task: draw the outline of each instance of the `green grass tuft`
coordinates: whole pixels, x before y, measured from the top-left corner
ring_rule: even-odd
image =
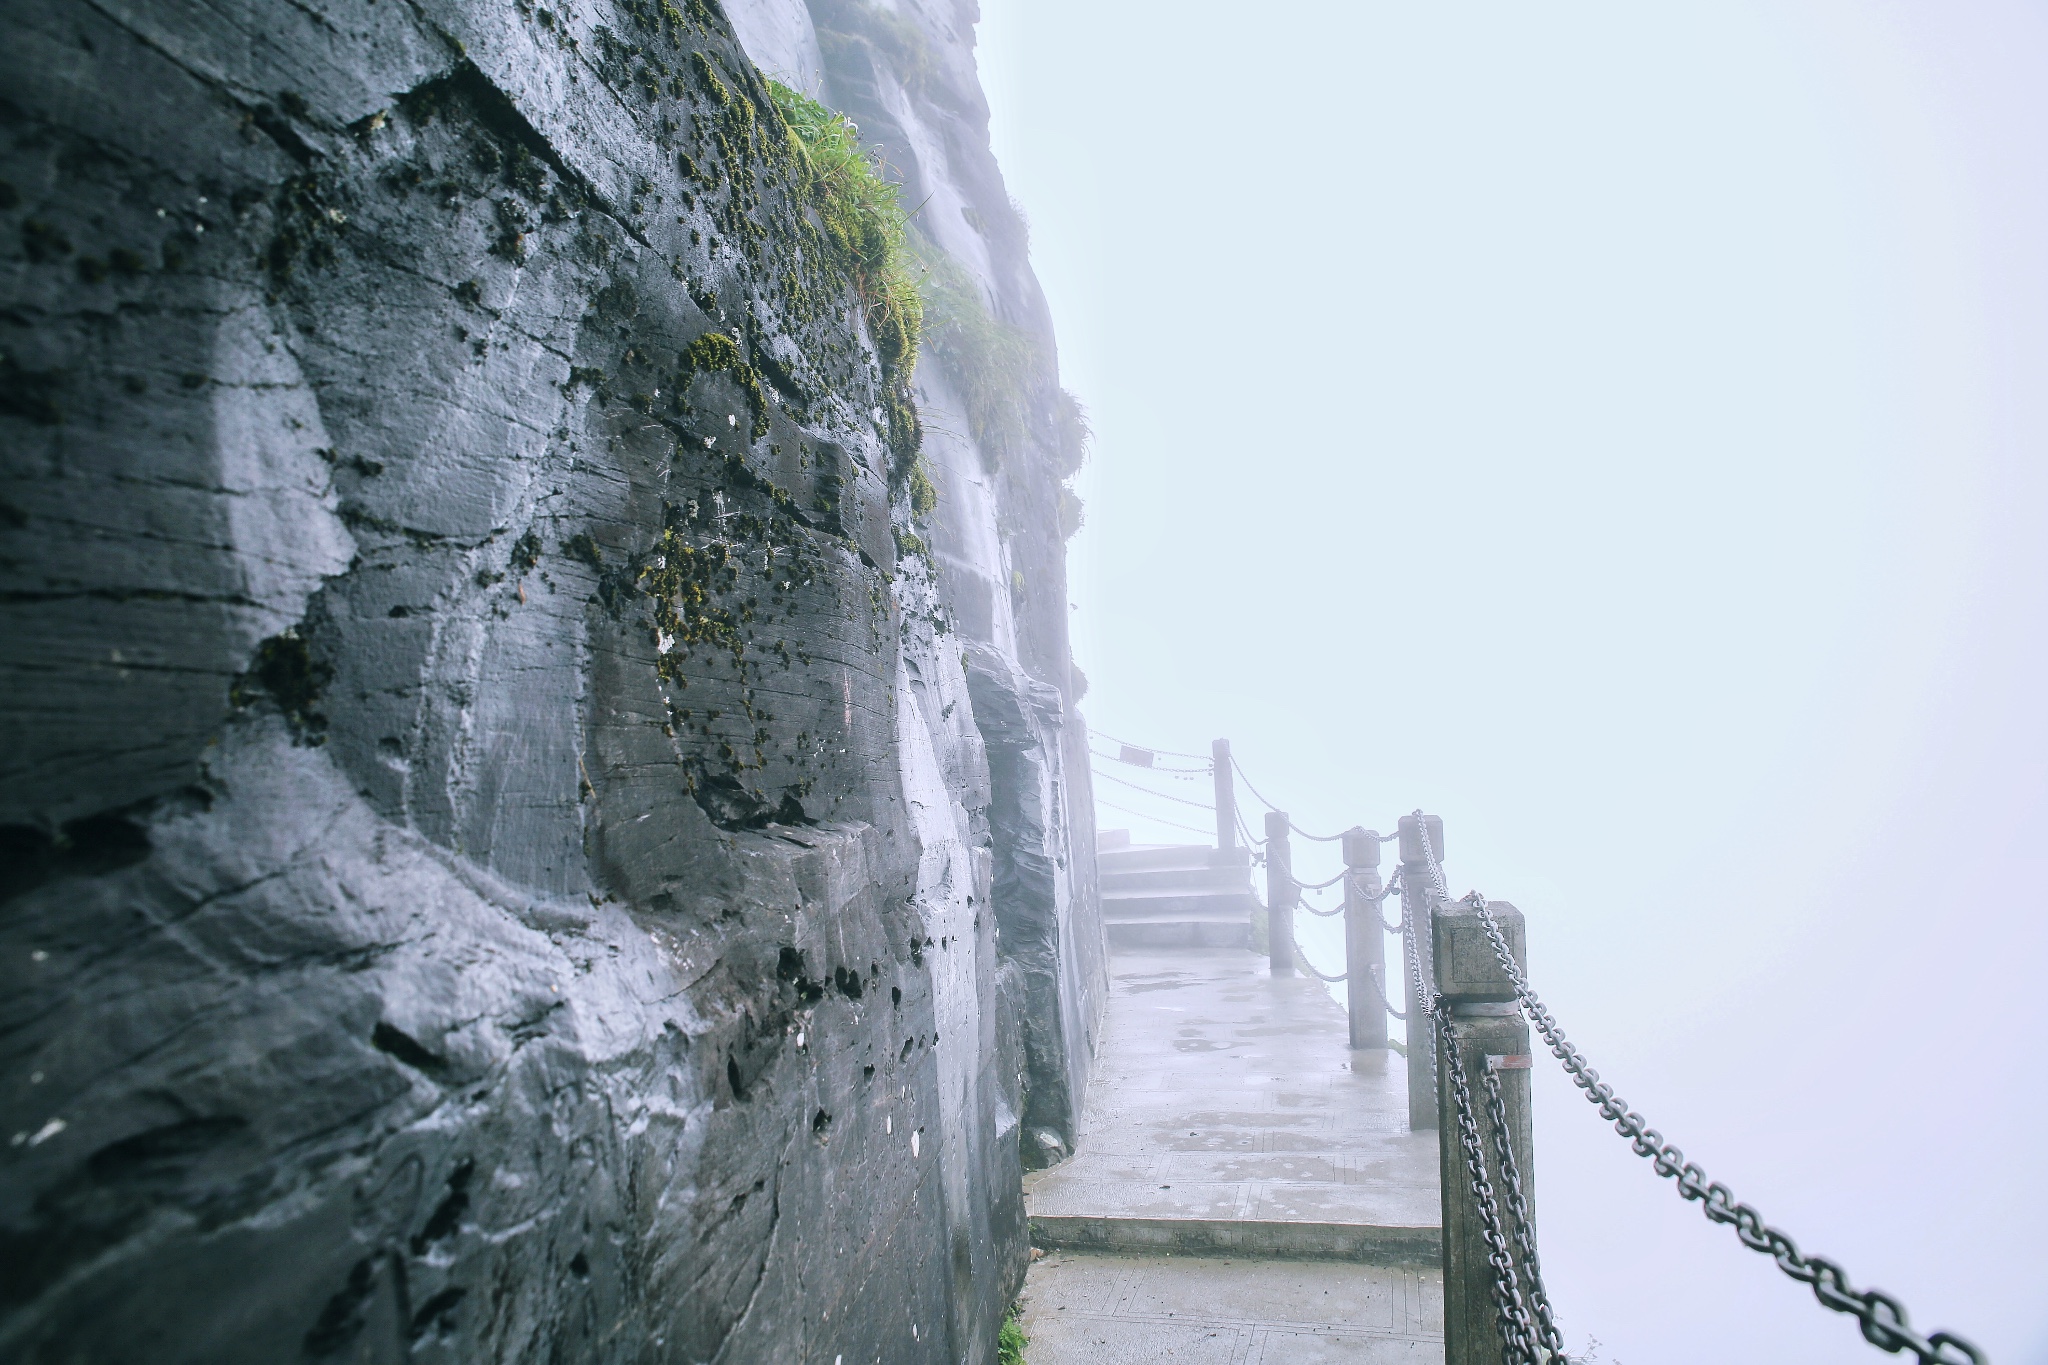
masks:
[[[995,467],[1030,443],[1034,408],[1040,411],[1039,434],[1050,443],[1056,471],[1064,478],[1079,470],[1092,437],[1084,410],[1073,396],[1057,386],[1054,359],[1044,345],[1024,331],[991,315],[979,284],[963,266],[920,234],[913,232],[910,246],[922,271],[925,349],[949,372],[961,397],[970,431],[985,458]]]
[[[860,141],[857,128],[841,114],[772,79],[768,89],[797,149],[804,197],[817,214],[827,240],[862,300],[871,333],[886,371],[906,379],[915,366],[922,332],[924,305],[908,244],[909,228],[898,185],[884,178],[877,155]]]
[[[909,476],[910,505],[913,516],[920,521],[928,518],[935,509],[938,501],[938,495],[923,459],[919,458],[912,464]]]
[[[931,348],[955,379],[973,438],[988,458],[997,465],[1025,440],[1028,394],[1047,359],[1028,334],[990,316],[979,283],[944,251],[918,237],[911,243],[921,269],[926,333]]]
[[[1017,1309],[1013,1304],[1001,1327],[998,1338],[998,1365],[1025,1365],[1024,1348],[1029,1342],[1022,1330]]]

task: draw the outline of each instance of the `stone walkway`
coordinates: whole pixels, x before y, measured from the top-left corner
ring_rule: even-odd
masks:
[[[1394,1052],[1350,1052],[1342,1012],[1312,979],[1270,977],[1262,958],[1239,948],[1131,950],[1113,956],[1110,1006],[1074,1159],[1025,1179],[1034,1244],[1055,1249],[1031,1269],[1023,1305],[1031,1365],[1077,1362],[1440,1361],[1442,1351],[1435,1135],[1407,1131],[1404,1062]]]
[[[1441,1365],[1442,1278],[1436,1269],[1381,1267],[1334,1261],[1256,1260],[1054,1252],[1033,1266],[1022,1308],[1028,1365],[1098,1362],[1102,1365],[1324,1365]]]

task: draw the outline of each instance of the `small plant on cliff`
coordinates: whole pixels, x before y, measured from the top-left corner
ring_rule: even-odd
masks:
[[[998,1339],[998,1365],[1025,1365],[1024,1347],[1028,1344],[1028,1339],[1022,1330],[1017,1306],[1013,1303],[1000,1329]]]
[[[967,270],[941,249],[918,236],[911,245],[920,266],[926,328],[933,353],[951,373],[966,410],[965,415],[976,444],[993,464],[1021,442],[1025,430],[1028,394],[1046,363],[1038,345],[1028,334],[991,316],[978,283]]]
[[[1067,476],[1078,470],[1091,437],[1085,413],[1072,395],[1057,387],[1055,361],[1049,349],[1031,334],[992,315],[980,285],[967,268],[919,233],[912,233],[911,245],[922,271],[925,349],[947,370],[961,398],[969,428],[985,459],[993,466],[1031,442],[1033,430],[1049,445],[1057,472]]]
[[[846,117],[772,79],[768,84],[773,102],[788,128],[798,153],[804,193],[863,303],[869,327],[886,370],[905,378],[915,366],[922,328],[923,302],[907,243],[909,229],[898,186],[883,177],[877,157],[860,141],[857,128]]]
[[[883,58],[905,89],[925,93],[938,68],[923,29],[906,16],[866,0],[821,0],[810,6],[828,66],[847,60],[849,47],[866,46]]]

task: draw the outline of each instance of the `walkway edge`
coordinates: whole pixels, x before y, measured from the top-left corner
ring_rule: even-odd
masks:
[[[1441,1263],[1441,1228],[1434,1226],[1366,1225],[1307,1222],[1051,1215],[1030,1217],[1031,1243],[1041,1248],[1185,1254],[1231,1254],[1282,1259],[1337,1260],[1387,1266],[1434,1267]]]

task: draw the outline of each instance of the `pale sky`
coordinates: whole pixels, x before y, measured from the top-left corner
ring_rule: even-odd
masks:
[[[1692,0],[1664,5],[1391,4],[1375,0],[983,0],[982,59],[998,147],[1060,329],[1064,375],[1098,432],[1073,563],[1074,634],[1096,727],[1139,742],[1195,751],[1227,734],[1254,780],[1312,830],[1379,825],[1419,805],[1445,817],[1449,876],[1526,911],[1534,983],[1608,1080],[1670,1138],[1800,1243],[2011,1365],[2048,1365],[2048,1187],[2028,1165],[2046,1156],[2048,804],[2048,9],[2002,0]],[[1545,1269],[1573,1346],[1626,1365],[1883,1359],[1841,1318],[1677,1198],[1539,1057],[1537,1178]],[[1335,868],[1319,845],[1296,855],[1306,880]],[[1148,840],[1189,837],[1108,813]]]

